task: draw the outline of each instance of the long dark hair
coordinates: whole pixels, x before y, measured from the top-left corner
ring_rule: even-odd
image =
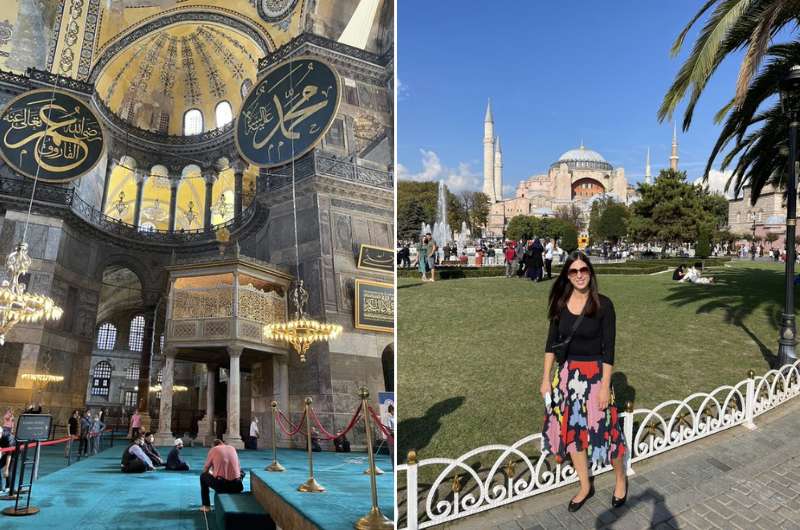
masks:
[[[589,296],[584,314],[588,316],[594,315],[600,309],[600,301],[598,289],[598,284],[595,272],[591,263],[587,255],[579,249],[570,253],[562,267],[559,275],[556,279],[552,287],[549,297],[549,303],[548,318],[551,320],[557,319],[561,312],[566,306],[569,299],[573,292],[574,288],[568,277],[568,272],[572,264],[576,261],[581,261],[585,263],[589,269],[590,278],[589,281]]]

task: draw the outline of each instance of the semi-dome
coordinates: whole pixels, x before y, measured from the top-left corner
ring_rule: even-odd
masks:
[[[551,166],[556,167],[565,162],[570,169],[589,169],[610,170],[614,168],[607,162],[601,154],[593,150],[587,149],[582,145],[578,148],[569,150],[561,155],[558,160]]]

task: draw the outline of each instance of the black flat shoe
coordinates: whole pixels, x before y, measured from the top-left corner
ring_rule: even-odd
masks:
[[[575,512],[579,510],[583,506],[586,501],[594,495],[595,491],[593,485],[592,485],[589,492],[581,501],[577,502],[570,500],[568,507],[568,512]]]
[[[626,476],[625,483],[625,488],[626,486],[625,494],[622,498],[618,498],[612,494],[612,507],[617,508],[621,507],[626,503],[628,492],[628,480]]]

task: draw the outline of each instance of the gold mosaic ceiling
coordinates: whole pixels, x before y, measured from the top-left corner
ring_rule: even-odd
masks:
[[[208,23],[188,22],[171,26],[147,35],[116,55],[99,76],[96,85],[97,92],[107,106],[120,118],[142,129],[175,135],[183,134],[183,114],[190,109],[199,109],[203,114],[203,131],[217,128],[215,110],[218,103],[228,100],[236,116],[242,101],[242,85],[247,79],[251,83],[256,79],[258,59],[264,55],[259,46],[248,37],[229,28]]]

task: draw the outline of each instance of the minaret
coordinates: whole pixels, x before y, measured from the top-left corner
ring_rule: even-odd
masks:
[[[484,178],[483,191],[489,198],[491,202],[496,202],[496,197],[494,191],[494,136],[493,132],[494,126],[490,98],[489,100],[485,116],[484,127],[484,136],[483,140],[484,148],[484,161],[483,174]]]
[[[499,202],[503,199],[502,190],[502,155],[499,135],[496,139],[494,155],[494,182],[495,202]]]
[[[676,124],[674,123],[673,135],[672,144],[672,149],[670,159],[670,169],[677,171],[678,169],[678,162],[679,158],[678,154],[677,131]]]
[[[646,159],[645,176],[645,184],[652,184],[651,172],[650,157],[650,151],[648,146],[647,151]]]

